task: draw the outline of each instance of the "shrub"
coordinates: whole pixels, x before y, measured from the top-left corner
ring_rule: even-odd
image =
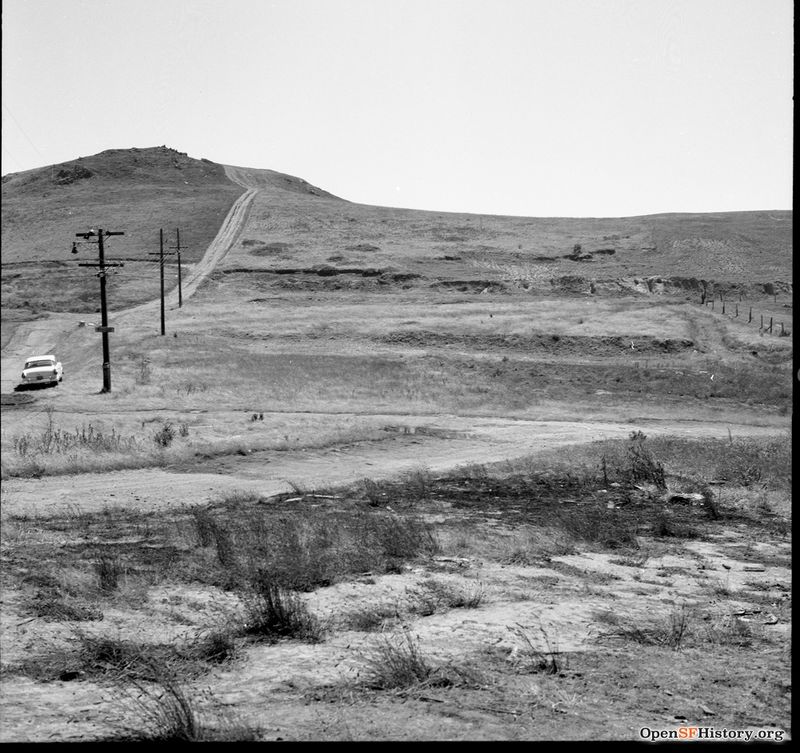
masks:
[[[245,598],[246,614],[243,630],[247,634],[274,640],[282,638],[296,638],[310,642],[317,642],[322,639],[323,631],[321,625],[309,612],[305,604],[296,594],[277,583],[267,573],[261,572],[256,575],[252,593]]]
[[[95,562],[95,570],[97,574],[99,583],[99,587],[102,592],[107,593],[114,591],[117,587],[120,574],[122,573],[122,568],[118,560],[114,557],[102,556]]]
[[[159,430],[154,434],[153,438],[156,445],[161,448],[169,447],[174,439],[175,435],[175,430],[171,422],[165,422]]]
[[[631,483],[652,483],[660,490],[666,490],[665,470],[662,464],[655,460],[649,449],[645,444],[647,438],[645,434],[640,431],[635,431],[630,436],[630,443],[628,447],[628,461],[627,480]]]

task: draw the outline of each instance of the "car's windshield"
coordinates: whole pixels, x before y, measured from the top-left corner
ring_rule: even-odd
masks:
[[[54,365],[54,361],[48,360],[43,359],[41,360],[34,360],[26,362],[25,368],[50,367]]]

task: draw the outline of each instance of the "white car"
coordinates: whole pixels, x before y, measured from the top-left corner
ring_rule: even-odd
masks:
[[[23,367],[21,385],[45,384],[52,384],[56,385],[63,380],[63,368],[61,362],[59,362],[53,354],[45,355],[32,356],[27,359]]]

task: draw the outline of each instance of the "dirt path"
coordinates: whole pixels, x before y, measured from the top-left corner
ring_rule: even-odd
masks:
[[[363,478],[385,478],[423,468],[438,474],[467,464],[484,464],[521,457],[544,450],[603,439],[626,438],[634,429],[642,429],[650,436],[727,437],[729,428],[736,436],[769,436],[780,431],[774,427],[686,422],[601,423],[597,422],[519,421],[452,417],[421,425],[415,433],[390,433],[385,440],[360,442],[323,449],[255,452],[248,456],[228,456],[199,462],[196,466],[183,469],[148,469],[27,479],[13,478],[3,482],[0,514],[34,516],[77,511],[92,512],[121,505],[129,509],[151,510],[210,502],[229,491],[250,491],[267,496],[291,490],[294,486],[311,489],[353,482]]]
[[[97,344],[92,326],[78,327],[81,321],[99,325],[100,315],[54,313],[43,319],[20,324],[2,353],[0,361],[0,391],[8,394],[18,385],[22,363],[31,354],[54,352],[63,359],[69,354],[69,362],[65,362],[65,375],[75,374],[90,359],[97,359]],[[245,222],[252,202],[259,190],[257,178],[250,177],[247,170],[225,166],[226,173],[231,180],[246,189],[232,206],[219,231],[202,258],[194,267],[183,282],[182,293],[184,299],[190,298],[202,282],[234,245]],[[114,326],[135,326],[160,306],[160,299],[155,299],[144,304],[109,314],[109,325]],[[167,294],[165,301],[168,308],[176,308],[178,303],[178,291],[176,289]]]
[[[429,416],[421,420],[427,431],[389,436],[383,441],[362,442],[320,450],[256,452],[247,457],[233,456],[206,462],[199,469],[151,469],[30,479],[9,479],[3,483],[2,514],[40,515],[67,509],[98,510],[107,506],[122,505],[150,509],[209,501],[228,490],[245,489],[268,495],[288,490],[294,484],[310,488],[351,482],[362,477],[385,477],[423,467],[437,473],[467,464],[495,462],[561,446],[608,438],[623,438],[636,428],[646,428],[647,433],[726,437],[730,427],[737,436],[776,433],[776,428],[689,422],[646,422],[640,427],[627,423],[597,422],[545,422]],[[2,392],[11,392],[18,382],[21,361],[34,352],[55,352],[65,359],[65,379],[71,379],[87,368],[95,368],[99,356],[92,318],[84,314],[52,314],[47,318],[20,325],[2,353]],[[183,298],[187,299],[236,243],[255,196],[275,179],[263,171],[225,166],[229,179],[246,189],[231,208],[213,242],[183,283]],[[111,326],[137,328],[151,320],[160,303],[158,299],[110,315]],[[29,411],[4,411],[4,428],[26,422]],[[167,296],[167,307],[177,307],[177,289]],[[413,422],[413,416],[395,416],[395,421]]]

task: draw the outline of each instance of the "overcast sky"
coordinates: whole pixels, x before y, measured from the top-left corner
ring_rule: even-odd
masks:
[[[662,212],[791,209],[792,200],[793,3],[784,0],[2,0],[2,174],[53,164],[115,148],[166,146],[220,163],[270,169],[296,175],[343,198],[363,203],[432,210],[532,216],[627,216]]]

